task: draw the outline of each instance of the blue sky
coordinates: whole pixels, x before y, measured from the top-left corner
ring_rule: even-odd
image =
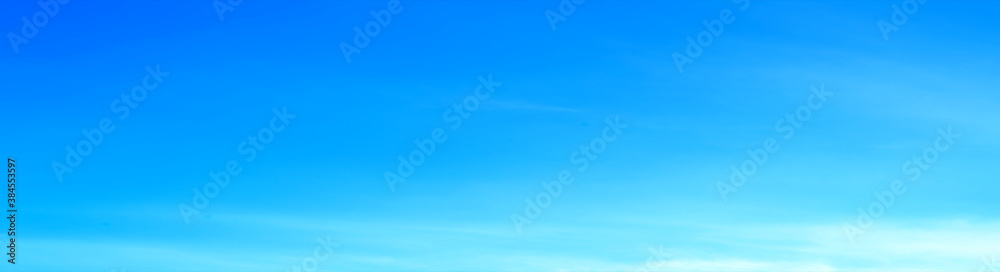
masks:
[[[995,13],[1000,3],[985,1],[582,1],[390,1],[119,1],[72,1],[52,6],[29,1],[4,1],[0,10],[0,28],[8,32],[0,69],[4,129],[0,135],[0,153],[18,159],[17,265],[3,264],[6,271],[317,271],[999,271],[1000,241],[996,165],[1000,149],[1000,40]],[[404,181],[388,185],[386,174],[399,175],[399,157],[423,152],[414,141],[432,140],[444,137]],[[779,147],[741,184],[731,183],[731,166],[740,167],[772,140]],[[684,52],[723,13],[728,20],[696,57]],[[355,28],[378,23],[371,13],[392,15],[364,47],[355,46]],[[554,184],[563,189],[532,217],[526,210]],[[26,39],[23,20],[41,12],[49,20]],[[93,148],[72,167],[66,155],[84,140]],[[232,163],[238,164],[225,187],[212,179]],[[82,131],[101,131],[102,121],[112,125],[95,146]],[[360,48],[346,59],[341,43]],[[801,123],[786,137],[788,117]],[[691,58],[679,70],[674,53]],[[908,18],[893,22],[894,5]],[[562,172],[571,174],[573,183],[558,183]],[[136,86],[147,95],[133,102]],[[892,193],[897,179],[906,189]],[[815,95],[829,92],[820,106]],[[213,197],[196,200],[214,187]]]

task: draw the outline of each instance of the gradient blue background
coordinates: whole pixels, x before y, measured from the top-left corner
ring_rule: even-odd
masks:
[[[544,14],[560,1],[402,1],[403,10],[348,64],[339,47],[389,1],[245,1],[220,20],[211,1],[73,1],[67,4],[17,53],[4,42],[0,48],[0,105],[4,122],[0,135],[0,154],[18,158],[18,265],[0,264],[1,271],[284,271],[311,257],[318,237],[330,237],[339,245],[330,259],[319,263],[319,271],[632,271],[644,266],[652,248],[662,248],[673,255],[655,269],[729,271],[880,271],[919,270],[982,271],[983,259],[1000,254],[997,165],[1000,154],[1000,31],[996,1],[928,1],[885,41],[875,22],[889,19],[898,1],[753,1],[746,11],[730,1],[585,1],[553,31]],[[951,127],[962,137],[853,245],[841,229],[894,180],[904,178],[900,165],[932,144],[938,128]],[[616,116],[630,127],[584,172],[573,171],[577,180],[519,235],[510,219],[562,169],[575,169],[569,155],[601,134],[605,118]],[[745,150],[782,135],[774,130],[775,122],[804,104],[814,85],[836,93],[725,203],[715,185],[729,178],[729,166],[747,159]],[[448,127],[441,114],[467,97],[487,74],[503,84],[489,97],[408,179],[391,192],[382,176],[434,129]],[[80,130],[96,129],[101,118],[113,118],[116,129],[60,183],[50,164],[64,161],[66,147],[85,139]],[[241,161],[243,171],[188,224],[177,209],[231,160]],[[671,58],[724,9],[733,10],[736,20],[680,74]],[[123,121],[110,104],[141,81],[147,66],[158,66],[170,75]],[[298,115],[249,163],[236,146],[268,124],[274,107]],[[21,19],[41,10],[34,1],[4,1],[0,10],[0,31],[20,33]]]

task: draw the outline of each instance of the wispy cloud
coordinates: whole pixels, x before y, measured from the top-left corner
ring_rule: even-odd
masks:
[[[566,112],[575,113],[580,112],[583,110],[572,108],[544,105],[522,101],[500,100],[489,102],[490,107],[494,109],[505,110],[536,111],[553,112]]]
[[[415,225],[389,221],[367,222],[333,221],[275,216],[265,222],[258,216],[234,216],[225,221],[239,225],[254,225],[279,233],[328,231],[344,239],[342,256],[353,256],[330,265],[337,268],[377,267],[381,269],[432,270],[452,269],[506,271],[635,271],[644,267],[654,267],[650,271],[951,271],[974,271],[982,265],[982,258],[1000,253],[1000,222],[975,222],[963,220],[929,220],[887,221],[853,245],[846,238],[839,222],[806,224],[788,223],[696,224],[671,225],[686,229],[682,231],[673,230],[668,233],[684,233],[689,239],[674,239],[679,243],[662,246],[672,253],[670,258],[647,266],[648,251],[640,246],[628,251],[632,238],[622,230],[605,227],[552,224],[538,229],[533,236],[518,237],[510,233],[505,226],[450,222],[451,227],[442,227],[441,222],[427,222]],[[593,240],[566,241],[580,233],[602,236]],[[459,256],[464,260],[429,260],[424,257],[440,255]],[[608,256],[607,252],[623,251],[635,253]],[[410,257],[387,257],[392,256],[410,256],[401,252],[417,254]]]

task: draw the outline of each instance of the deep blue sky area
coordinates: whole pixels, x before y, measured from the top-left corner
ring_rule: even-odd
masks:
[[[16,161],[16,257],[0,265],[0,271],[980,271],[1000,270],[1000,214],[998,210],[1000,139],[1000,22],[996,21],[997,1],[894,0],[890,1],[601,1],[597,0],[527,1],[245,1],[211,0],[157,1],[16,0],[0,2],[0,87],[0,153]]]

